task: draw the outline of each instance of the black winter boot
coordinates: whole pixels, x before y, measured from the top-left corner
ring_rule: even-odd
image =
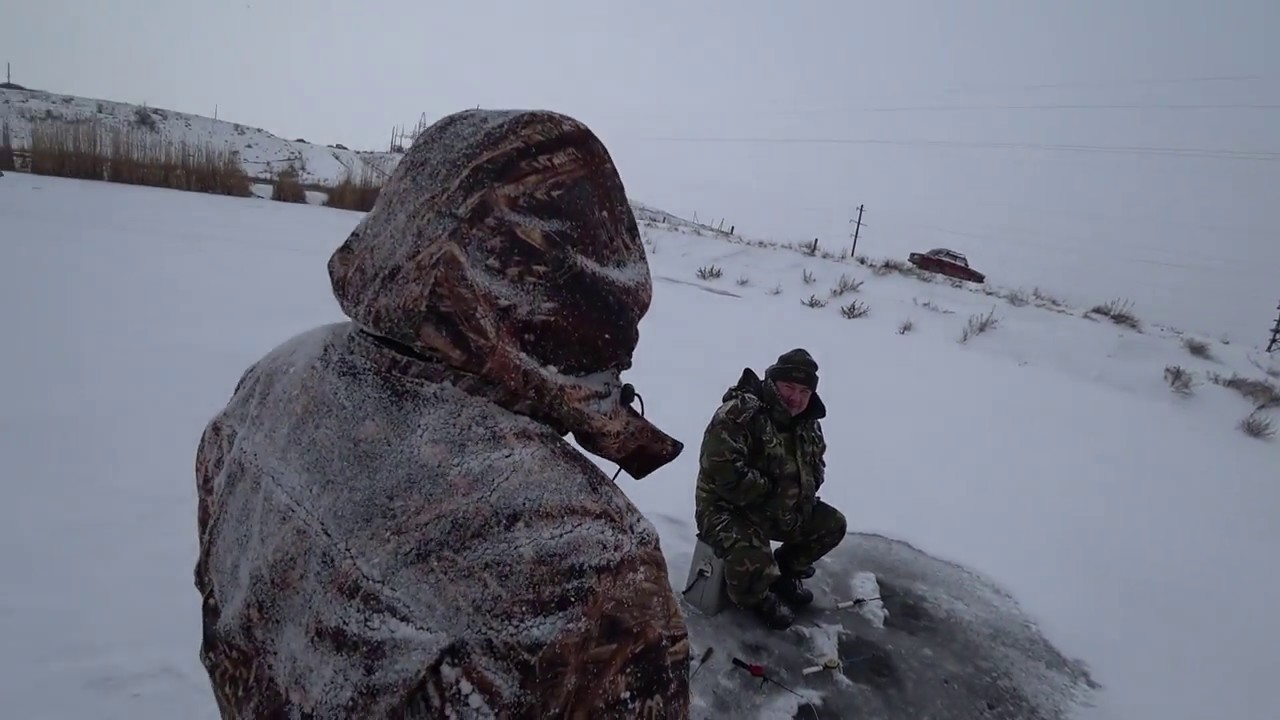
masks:
[[[774,593],[768,592],[760,603],[752,608],[752,612],[763,621],[769,628],[777,630],[784,630],[791,626],[795,618],[793,613]]]
[[[814,598],[812,591],[804,587],[801,576],[784,574],[770,586],[770,591],[789,606],[793,608],[805,607],[813,602]]]

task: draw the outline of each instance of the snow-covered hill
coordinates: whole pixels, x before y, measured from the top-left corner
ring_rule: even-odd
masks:
[[[885,602],[886,628],[859,625],[861,648],[889,654],[1016,604],[1028,619],[1000,637],[1010,653],[1040,631],[1067,658],[1083,662],[1102,689],[1080,718],[1269,718],[1280,657],[1272,620],[1280,586],[1273,550],[1280,542],[1280,444],[1240,431],[1242,419],[1272,420],[1276,409],[1251,412],[1280,381],[1280,364],[1253,345],[1192,342],[1158,326],[1138,330],[1054,301],[1052,291],[990,294],[873,263],[868,265],[726,236],[647,207],[641,215],[656,289],[629,380],[644,394],[646,415],[687,444],[682,457],[644,481],[618,480],[660,532],[674,585],[683,586],[694,547],[692,490],[700,432],[745,365],[760,370],[784,350],[806,346],[820,362],[830,464],[823,498],[845,511],[852,531],[884,535],[971,570],[1003,590],[987,591],[974,579],[916,606]],[[324,263],[362,215],[346,211],[12,173],[0,180],[0,217],[6,261],[0,264],[0,302],[11,309],[9,342],[0,362],[0,476],[10,480],[1,510],[0,692],[15,717],[217,718],[198,652],[201,619],[191,573],[196,551],[192,455],[204,423],[225,401],[243,369],[281,341],[314,325],[342,319],[329,287]],[[745,676],[728,658],[752,649],[740,637],[698,620],[693,644],[720,650],[696,676],[697,707],[704,711],[732,701],[737,717],[810,717],[798,698]],[[967,572],[920,559],[917,578],[890,561],[916,552],[859,534],[819,569],[821,587],[841,593],[838,570],[851,565],[916,593]],[[875,707],[909,670],[889,663],[835,677],[783,667],[789,686],[814,703],[834,688]],[[1043,664],[1005,667],[1016,685],[1055,671],[1052,656]],[[1177,367],[1196,381],[1180,393]]]
[[[334,186],[349,172],[357,178],[367,170],[378,176],[388,175],[403,154],[398,153],[351,150],[343,147],[317,145],[301,139],[287,140],[262,129],[200,115],[107,100],[20,89],[0,89],[0,122],[9,121],[14,146],[19,148],[27,146],[32,120],[83,120],[96,119],[108,127],[147,126],[168,139],[199,143],[211,142],[215,148],[238,151],[244,169],[250,177],[265,180],[291,166],[299,170],[301,183]]]
[[[262,129],[226,120],[127,103],[26,89],[0,88],[0,124],[8,123],[13,147],[20,149],[28,146],[32,120],[97,120],[107,127],[136,127],[145,124],[167,139],[195,144],[210,142],[217,148],[236,152],[247,175],[256,180],[252,190],[257,197],[270,197],[272,190],[270,182],[277,173],[291,167],[299,170],[299,179],[304,185],[332,187],[349,175],[358,179],[367,171],[380,182],[389,175],[404,155],[398,152],[351,150],[339,145],[327,146],[310,143],[302,139],[287,140]],[[725,229],[718,229],[673,215],[633,200],[631,204],[638,219],[725,235]],[[309,204],[323,204],[324,191],[308,191]]]

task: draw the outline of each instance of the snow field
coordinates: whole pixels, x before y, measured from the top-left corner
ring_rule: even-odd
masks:
[[[655,293],[629,380],[643,396],[648,417],[686,443],[684,455],[648,479],[618,481],[661,532],[674,584],[683,583],[693,549],[692,490],[701,429],[745,365],[761,370],[787,348],[806,346],[819,362],[830,452],[823,498],[845,511],[851,528],[899,538],[1000,581],[1065,654],[1086,661],[1105,688],[1091,718],[1265,717],[1275,706],[1270,684],[1280,667],[1272,610],[1280,598],[1280,574],[1270,556],[1280,540],[1280,443],[1249,438],[1234,427],[1252,406],[1232,390],[1204,381],[1189,398],[1172,393],[1162,374],[1167,365],[1264,379],[1258,347],[1212,343],[1214,361],[1193,357],[1170,330],[1134,332],[1113,324],[959,289],[786,251],[745,246],[659,224],[646,228]],[[0,218],[6,262],[0,265],[0,298],[11,310],[0,392],[0,475],[9,482],[8,501],[0,505],[1,634],[7,639],[0,693],[23,718],[213,718],[218,716],[198,659],[199,606],[191,575],[196,554],[193,461],[198,434],[249,363],[300,330],[342,318],[329,291],[324,262],[361,216],[340,210],[9,173],[0,182]],[[818,309],[801,305],[812,294],[824,299],[842,273],[865,284]],[[993,309],[998,325],[962,344],[958,340],[968,319]],[[838,308],[855,298],[871,308],[867,316],[846,320]],[[713,263],[724,269],[718,280],[699,280],[695,271]]]

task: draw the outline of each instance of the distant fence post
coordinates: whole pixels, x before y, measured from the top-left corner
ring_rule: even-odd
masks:
[[[1271,353],[1280,347],[1280,314],[1278,314],[1276,322],[1271,331],[1271,337],[1266,352]],[[1277,309],[1280,313],[1280,304],[1278,304]]]

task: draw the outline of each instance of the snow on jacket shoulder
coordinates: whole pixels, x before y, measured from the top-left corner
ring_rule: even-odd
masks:
[[[627,368],[652,291],[638,232],[607,152],[581,124],[554,113],[470,111],[445,118],[419,137],[382,192],[380,200],[329,262],[336,298],[353,321],[323,326],[289,339],[251,366],[202,436],[196,459],[200,553],[195,572],[204,621],[201,654],[223,717],[687,718],[689,645],[655,530],[606,474],[563,439],[570,432],[581,446],[641,478],[674,459],[683,447],[622,403],[620,372]]]

